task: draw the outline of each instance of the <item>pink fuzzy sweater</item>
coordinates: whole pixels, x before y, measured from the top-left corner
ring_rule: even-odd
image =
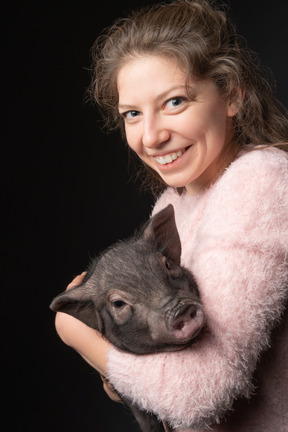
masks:
[[[109,351],[108,370],[109,378],[117,390],[146,410],[153,411],[174,430],[205,430],[210,425],[216,425],[231,408],[234,401],[242,396],[249,397],[254,390],[252,375],[255,371],[261,353],[269,347],[271,331],[282,317],[288,295],[288,154],[276,149],[260,149],[240,154],[212,187],[192,197],[185,193],[180,196],[169,187],[158,200],[153,211],[155,213],[171,202],[174,206],[177,225],[182,245],[182,264],[192,271],[198,283],[207,318],[207,332],[190,348],[180,352],[138,356],[124,353],[114,348]],[[223,431],[216,426],[214,430]]]

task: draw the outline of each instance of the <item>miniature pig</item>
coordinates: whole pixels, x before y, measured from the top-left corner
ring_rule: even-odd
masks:
[[[136,354],[144,354],[180,350],[190,345],[205,325],[205,317],[196,283],[191,273],[180,265],[181,245],[175,222],[173,205],[169,205],[152,217],[138,234],[128,240],[118,242],[108,249],[99,257],[93,260],[81,285],[64,292],[56,297],[50,306],[53,311],[61,311],[72,315],[103,334],[112,344],[122,350]],[[141,411],[129,401],[123,400],[129,407],[144,432],[156,432],[164,431],[163,425],[159,422],[154,414]]]

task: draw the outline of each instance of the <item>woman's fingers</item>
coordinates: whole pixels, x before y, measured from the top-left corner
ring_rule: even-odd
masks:
[[[57,312],[56,317],[56,327],[59,334],[62,339],[66,344],[71,346],[93,367],[99,372],[103,383],[103,387],[105,392],[113,401],[123,403],[121,399],[116,392],[103,373],[106,369],[107,361],[107,352],[110,345],[101,335],[97,336],[97,332],[80,322],[76,319],[66,314]],[[87,272],[85,271],[78,275],[67,285],[66,291],[81,284]]]
[[[103,386],[104,390],[111,400],[112,400],[119,403],[123,403],[123,402],[119,396],[115,391],[113,387],[107,378],[102,374],[100,374],[100,376],[103,382]]]
[[[67,290],[72,288],[82,283],[83,280],[87,272],[86,271],[82,272],[79,276],[78,274],[68,285],[66,289]]]

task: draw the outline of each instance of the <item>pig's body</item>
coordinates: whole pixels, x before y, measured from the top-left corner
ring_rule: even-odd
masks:
[[[82,284],[57,296],[51,304],[52,310],[66,312],[81,320],[89,326],[98,330],[119,349],[137,354],[144,354],[167,351],[175,351],[188,347],[204,327],[205,318],[195,280],[188,270],[180,266],[181,245],[175,223],[173,207],[169,205],[150,220],[140,235],[123,242],[119,242],[109,249],[100,257],[93,261]],[[143,412],[126,400],[143,431],[151,432],[164,430],[154,415]]]

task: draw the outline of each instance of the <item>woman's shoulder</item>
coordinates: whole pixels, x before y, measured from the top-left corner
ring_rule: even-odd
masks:
[[[230,165],[222,176],[213,187],[206,213],[206,219],[213,220],[213,227],[217,223],[223,228],[224,224],[231,225],[236,232],[236,225],[240,229],[254,226],[257,220],[258,226],[262,220],[262,227],[266,223],[273,224],[276,220],[282,220],[282,222],[287,228],[288,200],[288,153],[274,148],[259,148],[252,151],[242,152]]]
[[[157,199],[153,209],[152,215],[160,211],[164,208],[169,204],[173,204],[174,208],[178,206],[178,204],[181,199],[181,197],[175,189],[171,187],[167,187]]]
[[[233,201],[240,206],[245,203],[245,207],[249,206],[249,202],[254,205],[262,199],[275,200],[280,195],[287,203],[288,199],[288,153],[275,147],[257,147],[241,151],[225,171],[221,177],[203,193],[196,196],[189,196],[185,192],[181,195],[174,189],[168,186],[165,190],[157,199],[152,214],[156,213],[164,208],[169,204],[173,204],[177,213],[184,211],[189,211],[201,202],[210,202],[214,209],[213,214],[220,205],[221,209],[226,201],[231,207]]]
[[[274,147],[257,146],[257,147],[240,152],[236,158],[227,169],[227,173],[231,176],[243,175],[247,174],[248,178],[254,178],[260,175],[278,178],[284,174],[288,174],[288,152]]]
[[[238,197],[242,195],[248,197],[254,194],[268,194],[273,193],[276,189],[286,191],[288,186],[288,153],[275,147],[264,148],[258,147],[247,151],[242,151],[230,165],[219,180],[216,190],[224,196],[235,193]]]

